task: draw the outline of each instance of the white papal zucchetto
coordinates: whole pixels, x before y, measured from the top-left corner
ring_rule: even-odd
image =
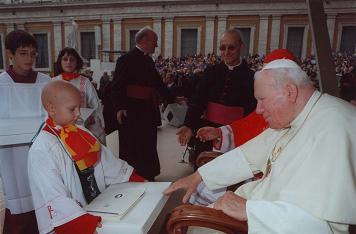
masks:
[[[297,68],[301,69],[299,65],[295,62],[289,59],[278,59],[273,61],[272,61],[266,64],[261,70],[273,69],[284,68]]]

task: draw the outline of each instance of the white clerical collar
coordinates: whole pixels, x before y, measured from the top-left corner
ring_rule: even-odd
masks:
[[[301,127],[301,126],[312,110],[316,103],[320,98],[322,94],[317,90],[314,91],[314,92],[307,102],[303,109],[291,123],[290,126],[293,128],[297,128]]]
[[[136,48],[142,52],[143,53],[145,54],[143,55],[148,55],[148,53],[147,53],[141,48],[137,45],[136,44]]]
[[[240,61],[237,65],[231,66],[225,63],[225,64],[228,68],[230,70],[234,70],[234,68],[240,65],[241,65],[242,59],[240,56]]]

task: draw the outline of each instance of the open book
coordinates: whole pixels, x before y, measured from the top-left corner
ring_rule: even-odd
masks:
[[[145,188],[127,188],[123,189],[113,188],[110,187],[105,190],[89,204],[85,207],[85,210],[91,213],[103,214],[107,214],[119,220],[138,202],[145,192]]]

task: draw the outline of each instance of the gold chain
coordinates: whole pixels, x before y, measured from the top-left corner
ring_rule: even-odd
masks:
[[[321,93],[318,98],[311,108],[298,129],[297,128],[295,132],[293,135],[287,142],[282,148],[282,146],[278,146],[278,148],[276,148],[278,144],[281,140],[283,138],[288,134],[291,129],[291,127],[277,140],[272,150],[271,155],[268,159],[264,175],[264,178],[268,176],[270,173],[272,169],[272,162],[275,162],[281,153],[291,141],[297,134],[304,124],[306,120],[309,116],[311,112],[321,97],[322,95]]]

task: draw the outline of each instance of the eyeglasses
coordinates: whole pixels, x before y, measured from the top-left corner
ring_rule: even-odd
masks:
[[[230,51],[237,49],[236,48],[236,46],[232,45],[220,45],[219,50],[221,51],[225,51],[226,49]]]

